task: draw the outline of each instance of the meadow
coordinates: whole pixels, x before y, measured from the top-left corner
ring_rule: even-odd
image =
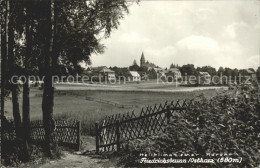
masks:
[[[136,91],[124,90],[117,91],[113,90],[82,90],[71,89],[66,90],[55,90],[54,107],[54,113],[55,119],[76,119],[81,121],[82,135],[94,135],[94,123],[101,120],[103,118],[108,115],[128,113],[126,112],[134,110],[137,115],[141,110],[141,108],[149,105],[152,106],[156,104],[165,103],[165,101],[175,101],[179,99],[183,100],[188,98],[191,99],[203,94],[207,97],[210,97],[216,94],[216,92],[220,92],[220,90],[211,89],[205,90],[201,90],[189,92],[184,92],[180,91],[176,92],[160,92],[142,91],[134,90]],[[42,120],[42,112],[41,108],[42,98],[42,91],[36,88],[31,88],[30,95],[30,114],[31,120]],[[11,98],[9,98],[6,103],[6,116],[12,119],[12,107]],[[20,104],[20,111],[22,108],[22,98],[21,94],[19,98]]]

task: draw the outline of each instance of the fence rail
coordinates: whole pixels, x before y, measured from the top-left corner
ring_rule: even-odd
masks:
[[[75,150],[79,150],[80,148],[80,121],[74,120],[56,120],[55,123],[56,127],[52,136],[52,140],[60,145],[64,146],[69,147]],[[32,121],[30,124],[30,140],[33,142],[43,142],[45,138],[45,132],[44,128],[43,123],[40,119],[36,121]],[[12,121],[7,131],[5,130],[4,136],[4,140],[8,141],[12,141],[15,140],[16,136],[13,123]],[[1,131],[3,131],[2,129],[1,127]]]
[[[165,131],[166,126],[170,121],[173,113],[183,113],[187,111],[187,108],[191,106],[191,104],[195,104],[198,103],[191,100],[186,100],[182,101],[178,100],[179,101],[168,103],[162,104],[153,106],[153,107],[149,106],[144,109],[142,109],[140,115],[136,116],[134,112],[129,113],[121,115],[119,114],[105,117],[101,122],[97,122],[95,126],[96,130],[96,152],[118,151],[122,148],[124,148],[127,141],[135,139],[140,138],[146,137],[153,134]]]

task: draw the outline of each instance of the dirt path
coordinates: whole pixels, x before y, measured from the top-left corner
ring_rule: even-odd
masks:
[[[88,153],[94,153],[95,147],[95,138],[93,137],[83,137],[81,138],[82,142],[82,147],[81,151],[77,152],[70,152],[64,151],[63,156],[58,160],[52,160],[48,161],[42,165],[37,166],[40,168],[92,168],[111,167],[116,167],[115,161],[110,161],[112,160],[102,158],[97,155],[91,154],[85,154]]]
[[[102,159],[94,158],[87,156],[76,154],[66,153],[60,160],[52,161],[47,162],[49,163],[45,163],[45,164],[40,166],[39,168],[90,168],[107,167],[106,164],[106,163],[110,161],[107,159]]]

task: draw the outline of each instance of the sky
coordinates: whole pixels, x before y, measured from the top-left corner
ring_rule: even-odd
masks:
[[[217,0],[211,1],[142,1],[138,4],[134,3],[129,7],[130,13],[121,20],[118,29],[113,31],[110,37],[101,41],[106,46],[105,53],[91,56],[92,66],[111,66],[126,67],[132,65],[135,58],[138,64],[143,51],[146,60],[164,68],[169,67],[171,63],[180,65],[189,64],[193,64],[196,66],[202,66],[209,65],[217,68],[221,66],[225,67],[242,69],[247,68],[257,68],[260,64],[260,1],[254,0],[232,1],[221,1]]]

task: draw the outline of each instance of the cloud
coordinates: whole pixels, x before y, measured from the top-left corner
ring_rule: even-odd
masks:
[[[238,59],[238,55],[239,56],[244,54],[243,47],[244,46],[241,46],[238,42],[232,41],[231,42],[223,43],[221,48],[220,51],[224,56],[233,56],[231,57],[236,58]]]
[[[166,57],[170,55],[174,55],[176,52],[176,48],[174,46],[168,45],[170,46],[167,46],[163,48],[158,49],[154,48],[148,48],[144,50],[146,52],[150,55],[156,56],[157,58],[160,57]]]
[[[245,68],[249,68],[248,67],[252,68],[256,68],[260,66],[260,55],[256,55],[252,56],[249,56],[245,63]]]
[[[224,66],[234,68],[242,68],[256,66],[257,59],[260,49],[260,41],[259,37],[260,33],[259,21],[260,13],[259,9],[260,1],[195,1],[141,1],[139,5],[134,5],[130,6],[130,14],[125,16],[125,19],[120,21],[120,25],[118,30],[113,31],[110,38],[103,41],[107,48],[104,54],[98,57],[93,56],[93,65],[121,66],[128,66],[132,63],[134,59],[139,60],[143,50],[146,59],[160,66],[165,67],[172,63],[181,65],[186,64],[193,64],[196,66],[210,65],[215,67]]]
[[[215,15],[215,11],[211,9],[207,8],[201,8],[197,10],[196,9],[195,16],[201,21],[208,20],[210,18],[214,15]]]
[[[249,27],[247,23],[240,21],[242,22],[235,22],[224,27],[224,33],[223,35],[230,38],[235,38],[237,35],[238,30],[241,29],[239,30],[243,29],[247,29]]]
[[[141,37],[138,33],[134,32],[128,32],[130,33],[125,33],[120,36],[119,41],[123,42],[132,43],[143,43],[151,41],[147,38],[143,37]]]
[[[144,56],[150,56],[145,58],[150,62],[152,62],[159,66],[160,66],[164,67],[165,65],[168,66],[168,64],[173,63],[177,52],[176,47],[170,45],[162,48],[153,48],[149,47],[144,50]]]
[[[217,41],[213,40],[212,38],[200,35],[192,35],[190,36],[185,38],[177,42],[177,44],[176,44],[179,49],[190,50],[203,51],[208,51],[213,52],[219,49],[219,47]]]

